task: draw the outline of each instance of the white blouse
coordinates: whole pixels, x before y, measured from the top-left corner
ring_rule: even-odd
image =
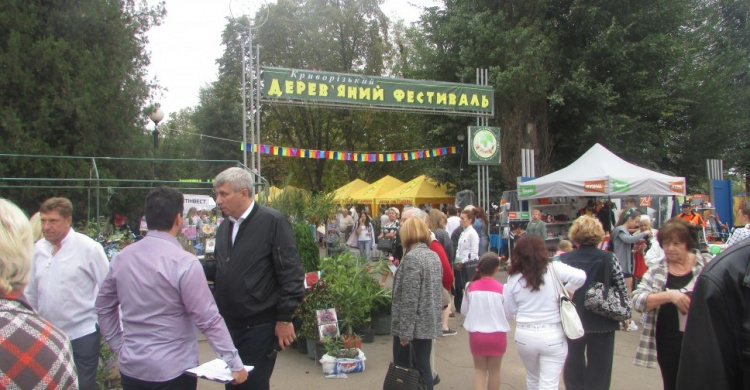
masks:
[[[458,241],[458,247],[456,253],[456,260],[462,263],[472,260],[478,260],[479,242],[479,237],[473,226],[469,226],[463,230]]]
[[[504,289],[507,311],[516,316],[517,324],[555,324],[561,322],[559,311],[559,298],[556,293],[554,276],[548,270],[542,276],[543,282],[538,290],[532,292],[530,287],[527,287],[526,281],[520,273],[509,276]],[[554,266],[555,270],[567,289],[571,294],[581,287],[586,281],[586,273],[582,270],[554,260],[548,266]]]

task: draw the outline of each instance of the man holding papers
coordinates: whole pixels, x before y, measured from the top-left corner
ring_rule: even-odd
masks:
[[[201,330],[212,348],[231,370],[235,385],[244,382],[248,376],[207,285],[204,270],[195,256],[183,250],[176,237],[182,230],[183,195],[173,188],[161,187],[152,191],[146,198],[145,215],[149,233],[144,239],[127,247],[113,259],[96,301],[96,306],[101,332],[118,358],[123,389],[197,389],[197,378],[184,374],[185,370],[198,365],[197,329]]]

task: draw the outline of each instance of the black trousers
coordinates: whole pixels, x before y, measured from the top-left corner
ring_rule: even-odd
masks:
[[[432,347],[432,339],[414,339],[406,346],[401,346],[399,337],[393,336],[393,360],[395,364],[404,367],[412,367],[410,363],[410,346],[414,353],[414,363],[413,367],[420,371],[425,385],[424,390],[433,390],[433,372],[430,363],[430,358]]]
[[[90,334],[71,340],[71,344],[78,376],[80,390],[98,390],[98,386],[96,381],[99,358],[100,345],[101,335],[97,327],[96,331]]]
[[[464,278],[464,274],[463,270],[459,271],[454,267],[453,272],[454,270],[454,305],[456,312],[460,313],[461,309],[462,301],[464,293],[464,288],[467,282]]]
[[[663,382],[663,386],[664,390],[675,390],[678,370],[681,355],[682,337],[682,332],[674,333],[661,337],[657,331],[656,336],[656,341],[657,361],[661,371]]]
[[[568,353],[564,368],[564,382],[567,390],[603,390],[610,389],[614,349],[615,331],[600,333],[586,333],[582,338],[575,340],[568,340]]]
[[[277,338],[275,334],[275,328],[276,322],[270,322],[256,325],[237,328],[229,328],[229,332],[235,346],[244,365],[254,366],[253,370],[249,372],[247,381],[239,385],[226,384],[226,390],[266,390],[270,389],[270,379],[275,365],[276,357],[276,352],[273,347],[278,344]]]
[[[140,380],[135,378],[129,377],[121,373],[121,383],[123,390],[195,390],[197,387],[197,378],[184,374],[174,379],[163,382],[153,382]]]

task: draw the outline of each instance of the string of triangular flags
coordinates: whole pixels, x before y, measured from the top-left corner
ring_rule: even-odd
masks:
[[[276,146],[261,144],[255,144],[247,143],[247,147],[250,152],[256,153],[260,150],[261,154],[276,156],[317,159],[324,159],[340,161],[371,162],[385,162],[408,161],[416,160],[434,157],[438,157],[457,153],[457,147],[455,146],[409,151],[390,152],[378,153],[362,153],[346,151],[339,151],[321,150]],[[243,144],[241,150],[246,150]]]

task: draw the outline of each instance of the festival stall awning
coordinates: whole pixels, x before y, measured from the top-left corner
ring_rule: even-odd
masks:
[[[391,203],[419,205],[420,204],[446,203],[453,204],[456,198],[448,193],[451,184],[443,185],[438,185],[437,181],[424,175],[422,175],[377,198],[378,203]]]
[[[608,196],[617,197],[635,195],[653,195],[658,196],[685,195],[686,187],[685,177],[670,176],[643,168],[627,162],[604,147],[597,143],[577,160],[567,167],[534,180],[518,183],[518,193],[521,200],[561,196]]]
[[[356,192],[362,190],[366,187],[370,186],[370,184],[360,179],[356,179],[333,191],[334,193],[334,201],[341,202],[347,202],[351,200],[351,195]]]
[[[350,197],[352,202],[360,204],[371,204],[371,213],[377,204],[377,199],[384,194],[404,184],[404,182],[389,175],[387,175],[368,186],[351,194]]]

